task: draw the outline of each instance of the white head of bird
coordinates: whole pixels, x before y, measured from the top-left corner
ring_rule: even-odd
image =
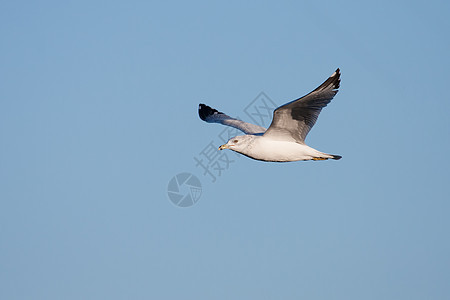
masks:
[[[243,135],[241,136],[237,136],[230,139],[229,139],[227,143],[219,147],[219,150],[229,149],[238,152],[242,153],[246,153],[248,149],[245,149],[252,143],[250,143],[255,137],[256,136],[248,135]]]

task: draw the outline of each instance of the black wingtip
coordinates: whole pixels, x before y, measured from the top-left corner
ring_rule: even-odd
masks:
[[[339,155],[331,155],[333,156],[332,159],[337,160],[341,159],[343,157]]]
[[[206,121],[206,118],[211,115],[216,114],[223,114],[223,113],[216,110],[207,105],[201,103],[200,105],[199,103],[198,113],[200,118],[204,121]]]
[[[340,77],[341,75],[340,68],[337,68],[335,72],[331,77],[332,78],[333,78],[334,89],[338,89],[340,86]]]
[[[324,82],[312,92],[320,91],[329,87],[332,86],[332,89],[336,95],[340,86],[340,77],[341,75],[340,70],[338,67],[335,72]]]

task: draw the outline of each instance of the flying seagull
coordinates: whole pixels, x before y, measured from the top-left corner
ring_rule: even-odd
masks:
[[[323,153],[310,147],[305,144],[305,138],[315,123],[322,109],[331,101],[338,91],[340,84],[340,71],[339,67],[329,78],[312,92],[300,98],[281,106],[274,110],[272,122],[268,129],[233,118],[204,104],[199,104],[199,115],[202,120],[211,123],[218,123],[236,128],[245,133],[245,135],[237,136],[232,138],[225,144],[219,147],[219,150],[229,149],[254,159],[258,160],[276,162],[286,162],[290,161],[340,159],[342,156]]]

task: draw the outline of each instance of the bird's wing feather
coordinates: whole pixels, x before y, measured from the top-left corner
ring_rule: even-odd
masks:
[[[242,121],[231,117],[208,106],[204,104],[199,104],[199,108],[198,112],[201,119],[209,123],[218,123],[229,126],[233,127],[242,131],[246,134],[258,134],[266,132],[266,128],[253,124]]]
[[[331,101],[338,91],[340,84],[340,71],[339,67],[329,78],[312,92],[300,98],[279,107],[274,111],[272,123],[264,134],[264,136],[276,139],[285,140],[292,140],[299,143],[303,143],[307,135],[315,123],[322,109]]]

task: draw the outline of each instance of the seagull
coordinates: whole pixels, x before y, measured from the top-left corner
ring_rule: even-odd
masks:
[[[242,121],[231,117],[223,113],[204,104],[199,104],[199,108],[198,112],[201,119],[209,123],[218,123],[236,128],[246,134],[231,138],[226,144],[220,146],[218,150],[229,149],[256,160],[272,162],[282,162],[314,160],[314,161],[331,159],[339,160],[341,156],[324,153],[312,148],[305,144],[305,138],[315,123],[322,109],[334,98],[340,86],[340,69],[338,68],[329,78],[313,91],[306,95],[283,105],[274,110],[272,122],[268,129],[260,126]]]

